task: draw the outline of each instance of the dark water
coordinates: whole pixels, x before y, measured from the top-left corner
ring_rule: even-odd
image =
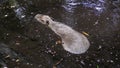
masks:
[[[53,3],[45,1],[43,2],[38,1],[40,0],[32,0],[28,1],[24,0],[22,1],[18,1],[18,7],[14,8],[10,8],[9,1],[5,0],[0,0],[0,43],[0,65],[1,67],[16,68],[120,68],[120,1],[118,0],[110,0],[112,1],[106,0],[95,0],[97,1],[91,0],[86,0],[82,1],[76,0],[66,0],[62,2],[61,1]],[[61,44],[56,44],[56,40],[57,41],[61,40],[59,36],[58,36],[46,26],[43,25],[38,22],[34,19],[34,16],[39,13],[44,14],[50,15],[49,16],[53,17],[54,20],[63,23],[84,34],[87,36],[91,44],[90,48],[89,49],[86,53],[78,55],[71,54],[67,52],[63,49]]]

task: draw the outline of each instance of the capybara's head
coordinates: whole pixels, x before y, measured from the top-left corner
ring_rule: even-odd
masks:
[[[35,17],[36,20],[43,24],[48,25],[52,22],[52,19],[47,15],[37,14]]]

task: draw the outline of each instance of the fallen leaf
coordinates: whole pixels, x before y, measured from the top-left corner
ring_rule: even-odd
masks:
[[[82,35],[83,34],[87,36],[88,36],[90,35],[86,32],[82,31]]]

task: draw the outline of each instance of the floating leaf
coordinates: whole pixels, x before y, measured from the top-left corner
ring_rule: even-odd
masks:
[[[87,35],[85,36],[89,36],[89,34],[88,33],[83,31],[82,34]]]

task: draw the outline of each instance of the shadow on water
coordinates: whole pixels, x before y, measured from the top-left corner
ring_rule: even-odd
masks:
[[[120,17],[120,4],[119,6],[120,1],[118,0],[113,0],[109,1],[109,0],[79,0],[57,0],[53,1],[41,0],[28,0],[30,1],[24,0],[22,1],[12,0],[12,5],[9,1],[11,0],[0,0],[0,48],[0,67],[6,67],[11,68],[15,67],[22,68],[20,67],[27,68],[119,68],[120,66],[119,62],[120,58],[120,51],[119,53],[120,47]],[[51,30],[46,26],[43,25],[37,22],[34,18],[34,16],[39,13],[50,15],[55,20],[65,24],[71,27],[81,33],[82,33],[87,36],[91,44],[90,48],[89,49],[86,53],[78,55],[71,54],[67,52],[62,48],[61,44],[57,44],[57,41],[59,41],[62,39],[58,36]]]

